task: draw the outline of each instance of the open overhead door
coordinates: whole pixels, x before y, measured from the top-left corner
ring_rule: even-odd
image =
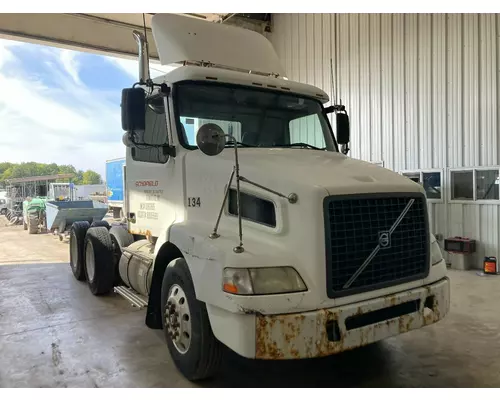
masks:
[[[82,51],[133,58],[137,58],[137,46],[132,35],[133,30],[143,30],[143,14],[51,14],[46,14],[0,14],[0,37],[27,42],[48,45]],[[146,13],[145,17],[147,34],[150,41],[150,57],[152,61],[158,60],[158,54],[151,36],[151,15]]]
[[[63,14],[47,13],[45,14],[0,14],[0,37],[27,42],[48,45],[82,51],[119,56],[127,58],[137,58],[137,47],[132,35],[133,30],[144,30],[144,21],[149,41],[149,51],[151,61],[158,62],[158,54],[151,33],[151,21],[153,14]],[[269,19],[258,14],[254,16],[248,15],[224,14],[182,14],[190,17],[204,19],[211,22],[236,24],[249,29],[264,31],[264,24],[268,23]]]

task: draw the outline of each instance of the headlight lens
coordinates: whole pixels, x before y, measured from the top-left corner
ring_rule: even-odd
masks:
[[[302,279],[295,269],[291,267],[265,267],[261,268],[251,268],[247,269],[239,268],[225,268],[223,278],[223,291],[241,295],[257,295],[299,292],[307,290],[306,286]]]
[[[432,265],[435,265],[442,261],[443,258],[441,250],[437,241],[434,235],[431,234],[431,261]]]

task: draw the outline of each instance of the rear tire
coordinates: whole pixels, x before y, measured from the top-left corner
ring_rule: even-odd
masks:
[[[109,232],[112,241],[113,247],[113,264],[115,271],[115,276],[114,285],[117,286],[122,284],[122,280],[119,273],[119,263],[122,253],[122,249],[130,245],[134,242],[134,238],[127,230],[120,226],[112,226]]]
[[[88,284],[91,291],[94,295],[100,295],[109,293],[112,289],[114,285],[115,270],[113,264],[113,246],[107,227],[92,227],[88,229],[85,239],[85,270]]]
[[[161,299],[162,303],[162,320],[163,330],[170,354],[176,366],[185,377],[191,381],[195,381],[209,378],[215,375],[218,371],[222,356],[222,344],[214,337],[211,327],[205,304],[196,299],[194,287],[186,261],[182,258],[178,258],[169,263],[163,278]],[[189,331],[188,340],[183,343],[179,343],[179,338],[183,336]],[[189,328],[185,324],[189,323]],[[176,326],[180,323],[181,327]]]
[[[25,221],[23,216],[23,228],[24,230],[28,230],[28,226]]]
[[[91,225],[86,221],[80,221],[73,223],[71,230],[70,237],[70,263],[72,271],[76,279],[80,281],[85,281],[86,278],[85,271],[84,250],[85,238],[87,231]]]
[[[100,220],[102,221],[95,221],[90,225],[91,229],[93,227],[104,227],[108,229],[109,231],[110,227],[110,226],[108,222],[104,220]]]

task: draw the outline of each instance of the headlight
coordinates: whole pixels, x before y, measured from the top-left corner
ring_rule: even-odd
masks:
[[[443,258],[440,247],[434,235],[431,234],[431,265],[435,265],[443,260]]]
[[[261,268],[225,268],[223,275],[223,291],[240,295],[254,295],[275,294],[297,292],[305,291],[307,288],[302,279],[295,269],[291,267],[265,267]]]

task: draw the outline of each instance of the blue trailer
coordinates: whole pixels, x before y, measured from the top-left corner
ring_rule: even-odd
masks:
[[[125,177],[125,158],[118,158],[120,159],[106,160],[106,179],[107,195],[108,207],[113,213],[113,218],[123,218],[125,213],[124,210]]]

